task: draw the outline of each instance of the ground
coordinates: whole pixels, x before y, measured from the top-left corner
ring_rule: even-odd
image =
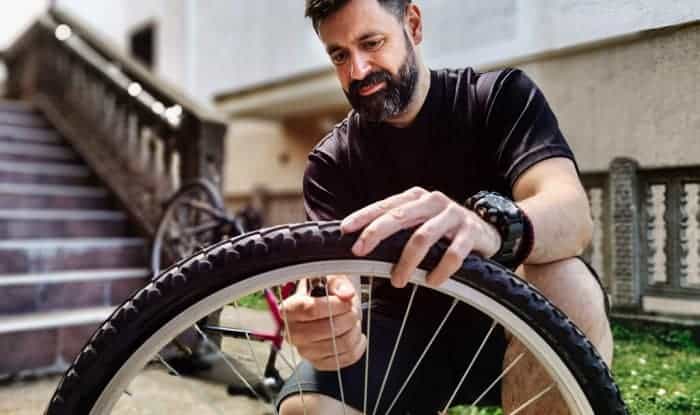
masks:
[[[616,341],[613,371],[632,415],[674,415],[700,413],[700,347],[694,344],[689,331],[659,327],[644,327],[614,324],[613,328]],[[139,377],[130,388],[133,397],[124,397],[116,410],[119,415],[148,413],[173,415],[185,413],[209,414],[228,413],[257,414],[271,414],[272,410],[245,397],[230,397],[219,384],[186,381],[182,381],[161,371],[152,370]],[[42,413],[58,381],[57,377],[17,382],[0,387],[0,415],[33,415]],[[500,410],[490,409],[477,410],[461,408],[450,411],[451,415],[491,415],[500,414]],[[258,325],[271,326],[267,315],[247,311],[243,318]],[[228,343],[224,346],[232,352],[243,345],[239,343]],[[138,410],[127,401],[138,398]],[[265,349],[256,349],[260,357],[265,355]],[[238,318],[230,314],[227,318]]]

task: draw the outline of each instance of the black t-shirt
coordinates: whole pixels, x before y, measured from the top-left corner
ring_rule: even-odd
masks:
[[[425,102],[414,121],[406,128],[397,128],[385,123],[365,123],[354,110],[311,151],[303,182],[303,190],[306,213],[311,220],[339,220],[368,204],[417,186],[430,190],[438,190],[459,203],[480,190],[491,190],[512,197],[512,186],[522,173],[537,162],[554,157],[575,158],[560,130],[556,118],[538,87],[520,70],[508,69],[480,74],[468,68],[459,70],[445,69],[431,72],[431,85]],[[385,287],[387,298],[398,294]]]

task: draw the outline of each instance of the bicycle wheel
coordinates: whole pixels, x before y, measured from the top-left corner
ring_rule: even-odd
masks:
[[[221,219],[226,216],[223,202],[215,187],[206,180],[196,180],[181,187],[171,198],[167,204],[157,228],[151,253],[151,266],[152,276],[156,276],[162,268],[162,264],[169,264],[178,259],[189,256],[202,247],[217,241],[220,234],[219,230]]]
[[[146,364],[157,360],[158,352],[174,337],[208,314],[235,299],[269,286],[276,286],[305,277],[344,274],[386,278],[411,233],[401,232],[382,242],[367,258],[356,258],[349,250],[357,235],[341,235],[338,222],[316,223],[312,222],[264,229],[216,244],[171,267],[116,310],[96,332],[65,374],[50,403],[47,414],[99,414],[140,412],[112,412],[117,403],[134,400],[139,388],[132,383]],[[482,311],[520,340],[548,371],[568,405],[571,414],[626,414],[624,403],[607,367],[593,346],[571,322],[536,290],[496,263],[470,255],[456,274],[439,288],[440,292]],[[415,288],[425,289],[424,277],[439,261],[447,245],[439,243],[431,249],[412,279]],[[219,410],[210,408],[213,413],[254,413],[249,409]],[[277,412],[274,408],[267,407],[261,413]],[[206,413],[199,406],[194,413]],[[476,358],[464,355],[465,361]],[[286,354],[294,358],[293,351]]]

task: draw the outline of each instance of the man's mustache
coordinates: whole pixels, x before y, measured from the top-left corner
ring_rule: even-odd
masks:
[[[359,90],[365,87],[372,86],[382,82],[390,83],[393,79],[389,73],[385,71],[378,71],[368,74],[364,79],[352,81],[349,86],[349,93],[353,96],[359,97]]]

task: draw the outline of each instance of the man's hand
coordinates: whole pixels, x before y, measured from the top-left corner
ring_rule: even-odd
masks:
[[[331,328],[329,317],[332,313],[339,364],[341,368],[348,366],[358,361],[363,355],[366,345],[365,335],[361,331],[361,324],[362,318],[359,296],[349,278],[345,276],[327,276],[327,287],[328,297],[312,297],[307,293],[306,280],[301,280],[296,293],[285,300],[282,304],[283,311],[286,315],[290,342],[297,347],[299,354],[313,365],[317,370],[328,371],[336,370],[337,364],[334,352]]]
[[[392,284],[397,287],[405,287],[411,275],[423,259],[432,245],[444,237],[452,241],[438,265],[427,277],[427,282],[433,286],[438,286],[447,280],[462,264],[464,260],[472,251],[488,258],[492,256],[500,249],[501,239],[497,230],[474,213],[453,201],[441,192],[430,192],[417,186],[402,193],[372,204],[351,214],[342,221],[341,230],[345,233],[351,233],[364,228],[352,249],[354,254],[358,256],[367,255],[383,240],[400,230],[421,225],[413,234],[405,246],[400,259],[392,271]]]

